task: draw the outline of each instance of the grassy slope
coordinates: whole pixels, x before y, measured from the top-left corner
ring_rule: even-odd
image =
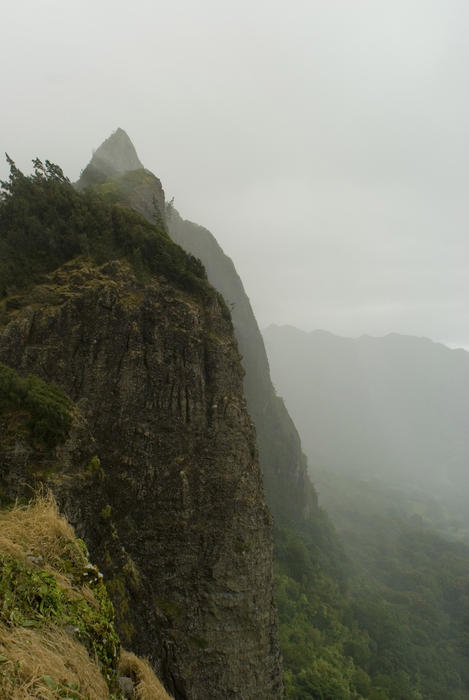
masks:
[[[121,654],[119,641],[113,626],[113,610],[99,571],[89,561],[84,543],[76,538],[72,528],[60,514],[52,497],[48,495],[38,498],[27,506],[17,506],[0,514],[0,681],[1,697],[30,698],[69,698],[73,700],[121,697],[117,675],[124,674],[133,677],[135,682],[134,698],[142,700],[163,700],[168,697],[146,663],[126,652]]]

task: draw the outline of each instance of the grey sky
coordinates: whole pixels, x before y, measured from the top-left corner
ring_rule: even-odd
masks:
[[[168,197],[173,196],[182,215],[210,228],[239,269],[261,325],[286,322],[308,330],[319,327],[342,334],[405,332],[469,347],[469,249],[467,197],[469,174],[469,3],[465,0],[297,0],[287,2],[251,0],[107,1],[17,0],[2,7],[2,58],[0,70],[3,100],[0,118],[2,147],[27,171],[34,155],[58,162],[73,180],[102,140],[119,125],[131,136],[142,162],[161,178]]]

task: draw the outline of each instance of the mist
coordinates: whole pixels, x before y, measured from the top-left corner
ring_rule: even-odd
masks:
[[[76,179],[96,146],[119,125],[129,133],[145,166],[156,173],[183,216],[211,228],[241,273],[261,326],[288,322],[306,330],[321,328],[346,335],[381,334],[393,331],[427,336],[454,346],[469,346],[466,195],[469,134],[467,79],[469,10],[465,2],[342,0],[285,3],[228,3],[176,1],[170,5],[143,1],[64,4],[53,0],[38,3],[22,0],[4,7],[2,146],[26,172],[34,155],[60,163],[71,179]],[[7,174],[6,162],[1,162],[1,177]]]

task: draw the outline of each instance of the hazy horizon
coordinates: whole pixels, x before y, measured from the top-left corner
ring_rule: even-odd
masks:
[[[299,0],[287,6],[279,1],[224,3],[182,0],[163,5],[142,0],[132,3],[84,0],[72,6],[53,0],[37,3],[21,0],[4,8],[3,75],[5,103],[2,115],[2,146],[25,172],[36,155],[59,163],[70,178],[75,180],[101,142],[119,126],[129,134],[144,165],[157,174],[182,215],[209,228],[234,262],[242,278],[261,327],[286,323],[308,331],[317,327],[344,336],[383,335],[392,332],[427,337],[454,347],[469,347],[469,287],[466,188],[469,145],[469,86],[467,82],[469,6],[461,0],[415,0],[390,3],[373,0]],[[1,161],[0,178],[7,175],[6,162]]]
[[[288,323],[283,324],[271,323],[260,329],[262,334],[267,333],[271,328],[284,329],[292,329],[303,334],[309,335],[317,333],[330,335],[345,340],[356,340],[364,338],[381,339],[395,335],[405,337],[414,338],[445,346],[453,350],[462,350],[469,353],[469,346],[464,347],[456,344],[452,345],[423,335],[419,336],[411,333],[398,333],[394,331],[390,331],[387,333],[377,334],[369,333],[347,334],[333,332],[324,328],[301,328]]]

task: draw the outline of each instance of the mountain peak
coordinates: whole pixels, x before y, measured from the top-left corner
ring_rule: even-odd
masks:
[[[143,165],[139,159],[134,146],[128,135],[122,128],[118,128],[102,143],[94,153],[91,160],[81,174],[80,178],[76,184],[78,189],[93,185],[122,174],[139,169],[143,169]]]
[[[134,146],[128,135],[122,128],[119,128],[103,142],[95,152],[90,163],[98,168],[100,171],[110,175],[119,174],[129,171],[143,168],[143,165],[139,159]]]

